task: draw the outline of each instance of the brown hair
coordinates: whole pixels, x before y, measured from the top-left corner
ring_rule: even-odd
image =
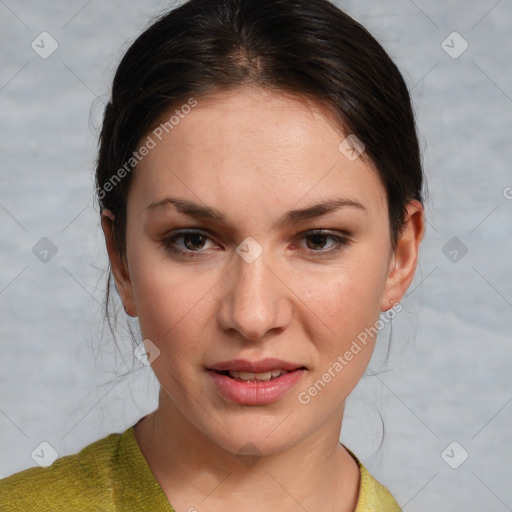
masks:
[[[106,107],[100,138],[96,172],[96,188],[100,211],[108,208],[114,215],[113,225],[116,245],[121,255],[125,256],[126,206],[133,170],[136,166],[135,152],[157,119],[170,108],[218,91],[251,85],[303,95],[328,106],[336,114],[345,133],[355,135],[365,146],[365,157],[370,158],[386,190],[388,205],[391,242],[395,245],[404,222],[407,204],[413,199],[422,201],[423,173],[414,117],[409,93],[399,70],[382,47],[366,29],[327,0],[190,0],[161,17],[139,36],[124,55],[115,75],[111,98]],[[111,279],[110,274],[107,289],[107,314]]]

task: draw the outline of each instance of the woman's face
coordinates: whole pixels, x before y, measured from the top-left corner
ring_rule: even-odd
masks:
[[[379,320],[379,313],[399,301],[412,277],[398,271],[390,239],[386,193],[368,160],[339,149],[347,134],[342,134],[329,113],[302,100],[258,89],[245,89],[204,98],[169,128],[149,132],[156,143],[135,170],[127,204],[126,273],[113,265],[119,292],[128,311],[139,318],[143,338],[151,341],[161,351],[151,365],[163,389],[160,408],[166,408],[175,424],[184,426],[188,434],[207,439],[232,452],[273,453],[319,435],[339,433],[345,399],[361,377],[371,356],[375,340],[371,336],[355,350],[353,341]],[[160,119],[165,122],[175,112],[175,108]]]

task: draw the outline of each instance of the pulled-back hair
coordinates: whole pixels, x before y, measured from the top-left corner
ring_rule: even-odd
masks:
[[[336,116],[344,133],[355,135],[365,146],[364,157],[370,159],[387,193],[391,244],[395,245],[404,223],[407,204],[413,199],[422,200],[423,173],[414,117],[408,90],[399,70],[382,47],[366,29],[327,0],[190,0],[159,18],[135,40],[122,59],[115,75],[111,99],[106,106],[100,140],[96,171],[96,188],[100,211],[108,208],[114,215],[113,227],[116,246],[123,257],[126,250],[126,205],[136,161],[133,156],[144,137],[165,111],[210,94],[247,85],[301,95],[327,106]]]

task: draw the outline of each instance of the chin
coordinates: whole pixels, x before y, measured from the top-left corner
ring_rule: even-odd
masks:
[[[251,414],[239,414],[238,417],[232,416],[226,419],[226,416],[205,426],[208,432],[203,432],[216,444],[224,450],[238,456],[259,456],[274,455],[286,451],[300,441],[308,433],[298,431],[295,422],[289,421],[288,413],[278,416],[260,411],[250,410]],[[212,424],[220,426],[212,431]],[[299,423],[305,427],[303,422]]]

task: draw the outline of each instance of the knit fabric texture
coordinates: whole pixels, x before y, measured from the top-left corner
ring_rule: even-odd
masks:
[[[59,458],[49,467],[33,467],[0,480],[0,512],[175,512],[151,471],[136,441],[134,426],[130,426],[124,433],[113,433],[87,446],[77,453]],[[401,512],[400,507],[386,488],[373,478],[360,462],[354,457],[358,463],[361,477],[358,502],[355,512]]]

